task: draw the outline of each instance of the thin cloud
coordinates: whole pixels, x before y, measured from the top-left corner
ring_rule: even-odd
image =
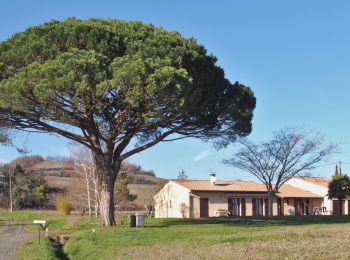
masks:
[[[194,161],[197,162],[195,161],[200,161],[204,159],[210,155],[211,153],[209,149],[208,149],[206,150],[205,150],[200,153],[196,156],[195,155]]]

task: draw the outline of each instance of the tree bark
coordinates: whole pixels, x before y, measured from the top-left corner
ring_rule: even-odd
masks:
[[[116,224],[115,219],[114,191],[114,187],[116,178],[120,168],[120,164],[114,167],[108,164],[108,162],[104,161],[104,158],[98,157],[94,157],[95,161],[96,169],[97,173],[97,177],[101,186],[100,193],[100,217],[101,225],[105,227],[113,226]]]
[[[95,217],[98,218],[98,216],[100,208],[100,199],[99,188],[97,184],[97,180],[95,179],[93,179],[94,188],[95,200],[95,205],[94,209],[95,213]]]
[[[107,226],[105,227],[114,226],[115,224],[115,217],[114,196],[114,182],[110,180],[112,179],[110,178],[105,178],[105,181],[102,182],[101,195],[101,222],[102,226]]]

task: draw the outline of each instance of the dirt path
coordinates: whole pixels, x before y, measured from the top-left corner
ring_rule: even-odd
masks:
[[[8,221],[1,220],[0,223],[0,260],[12,260],[16,259],[16,251],[18,246],[25,240],[34,236],[35,234],[24,231],[24,225],[20,224],[11,224],[11,221],[7,220]]]

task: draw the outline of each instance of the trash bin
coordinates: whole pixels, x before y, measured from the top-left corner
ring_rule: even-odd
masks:
[[[129,214],[129,226],[132,227],[136,227],[136,215],[135,214],[131,214],[130,216]]]
[[[145,215],[143,214],[136,214],[136,227],[144,227],[144,223]]]

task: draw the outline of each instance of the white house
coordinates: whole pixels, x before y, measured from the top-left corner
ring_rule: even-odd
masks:
[[[154,196],[155,202],[155,218],[190,218],[211,217],[220,216],[222,212],[228,212],[233,216],[256,216],[267,215],[268,197],[266,186],[262,184],[251,181],[216,181],[215,177],[211,176],[210,180],[171,180]],[[274,198],[273,205],[273,215],[312,214],[312,208],[321,208],[323,201],[323,195],[319,195],[311,191],[286,184],[284,184]]]
[[[285,183],[297,188],[309,191],[315,194],[322,196],[323,198],[321,209],[317,209],[319,214],[330,215],[340,215],[338,200],[334,199],[328,199],[328,186],[331,180],[325,177],[294,177],[289,180]],[[347,197],[343,202],[342,209],[343,215],[350,215],[350,197]]]

